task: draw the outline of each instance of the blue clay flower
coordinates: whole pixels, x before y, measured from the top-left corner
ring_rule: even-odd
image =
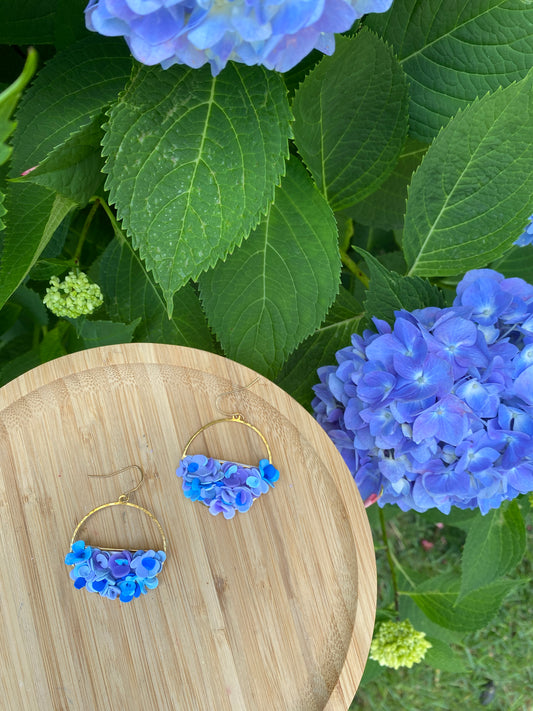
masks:
[[[87,582],[87,590],[90,592],[96,592],[105,597],[106,591],[110,584],[108,580],[104,577],[105,578],[95,579]]]
[[[76,588],[80,589],[95,580],[96,576],[91,563],[91,559],[89,559],[76,563],[70,572],[70,576],[73,581]]]
[[[109,560],[109,570],[112,576],[117,580],[130,574],[131,570],[130,565],[132,558],[131,552],[126,550],[110,553]]]
[[[139,597],[141,593],[141,589],[139,585],[138,581],[135,575],[129,575],[125,578],[117,582],[117,586],[120,591],[120,598],[119,598],[121,602],[127,602],[131,601],[135,597]]]
[[[113,600],[117,599],[120,595],[121,592],[119,586],[108,583],[107,587],[102,591],[100,593],[101,596]]]
[[[236,508],[233,504],[229,503],[225,503],[222,499],[216,498],[218,499],[213,499],[209,505],[209,510],[212,515],[217,515],[218,513],[222,513],[225,519],[232,519],[235,515]]]
[[[263,478],[259,470],[257,469],[250,469],[250,475],[246,479],[246,484],[252,492],[254,496],[258,497],[262,494],[267,493],[269,489],[269,485]]]
[[[248,487],[236,487],[233,491],[234,495],[233,504],[236,510],[242,513],[247,512],[250,508],[254,500],[252,493]]]
[[[294,66],[315,48],[326,54],[332,54],[335,46],[334,34],[348,30],[358,18],[367,13],[384,12],[392,5],[391,0],[90,0],[85,11],[87,28],[106,36],[123,36],[135,58],[147,65],[161,64],[165,69],[177,63],[197,68],[209,62],[213,75],[219,74],[229,60],[251,65],[263,64],[266,68],[286,71]]]
[[[279,471],[266,459],[260,461],[258,469],[229,461],[217,460],[201,455],[186,455],[179,464],[175,473],[183,480],[182,487],[185,496],[193,501],[200,501],[206,505],[212,515],[223,514],[226,519],[230,519],[234,517],[236,511],[243,513],[248,511],[256,498],[267,492],[279,478]]]
[[[135,552],[131,560],[130,566],[132,571],[140,578],[153,578],[158,575],[162,568],[162,565],[166,557],[165,553],[161,551],[156,552],[152,550],[144,551],[140,550]]]
[[[67,555],[68,560],[76,560],[70,574],[76,589],[85,588],[89,591],[111,599],[119,597],[122,602],[127,602],[141,594],[145,594],[150,589],[157,587],[158,583],[157,576],[161,571],[166,555],[163,551],[146,551],[140,550],[133,553],[126,550],[110,552],[84,546],[82,541],[72,552],[71,558]],[[87,554],[89,548],[89,557],[83,559]]]
[[[451,307],[396,312],[393,327],[374,318],[376,330],[352,335],[352,344],[337,352],[337,365],[320,368],[313,404],[317,419],[327,431],[346,461],[365,500],[378,500],[380,505],[396,503],[401,509],[423,511],[435,507],[447,514],[453,506],[465,509],[479,508],[483,514],[533,487],[533,287],[520,279],[508,279],[491,269],[469,271],[457,287],[457,295]]]
[[[279,479],[280,475],[279,471],[270,463],[268,459],[262,459],[259,463],[259,468],[262,477],[269,485],[273,487],[275,482]]]
[[[90,560],[91,566],[95,574],[95,578],[100,579],[106,577],[109,573],[109,557],[110,555],[108,551],[103,551],[97,548],[93,548]]]
[[[79,563],[87,560],[91,557],[92,549],[90,546],[85,546],[84,541],[79,540],[71,545],[71,551],[67,554],[65,558],[65,562],[67,565],[71,565]]]

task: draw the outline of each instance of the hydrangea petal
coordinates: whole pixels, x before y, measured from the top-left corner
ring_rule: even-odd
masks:
[[[519,278],[507,279],[491,269],[469,271],[458,285],[453,307],[394,312],[396,320],[392,328],[378,327],[378,332],[366,331],[337,354],[338,367],[330,366],[320,388],[315,388],[313,407],[317,417],[338,447],[352,472],[365,501],[377,500],[380,506],[393,502],[403,510],[425,511],[433,506],[447,515],[453,506],[463,509],[479,508],[483,514],[533,487],[533,287]],[[335,382],[335,393],[328,388],[328,382]]]
[[[334,50],[334,32],[343,32],[350,29],[356,19],[369,12],[383,12],[391,6],[392,0],[243,0],[90,0],[86,10],[86,24],[88,29],[107,35],[124,37],[137,60],[149,65],[159,63],[166,69],[176,63],[183,63],[196,68],[209,61],[213,75],[218,74],[230,60],[252,65],[261,64],[270,69],[286,71],[294,66],[314,48],[330,53]]]

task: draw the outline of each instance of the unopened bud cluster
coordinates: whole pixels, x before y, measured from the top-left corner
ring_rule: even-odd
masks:
[[[408,619],[400,622],[388,621],[381,624],[372,642],[370,650],[370,658],[377,662],[381,665],[396,669],[400,667],[411,667],[423,659],[427,651],[432,645],[425,637],[425,633],[416,631]]]
[[[98,285],[90,282],[86,274],[80,271],[76,273],[71,271],[62,282],[55,276],[50,279],[50,285],[47,289],[43,302],[56,316],[76,318],[82,315],[90,314],[103,303],[102,293]]]

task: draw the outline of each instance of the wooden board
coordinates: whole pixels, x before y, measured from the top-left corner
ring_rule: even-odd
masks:
[[[211,516],[206,506],[184,498],[175,470],[186,442],[198,428],[221,415],[215,408],[216,395],[252,381],[256,373],[228,359],[192,349],[164,345],[132,344],[99,348],[69,355],[28,372],[0,390],[0,687],[3,710],[171,710],[193,711],[344,711],[350,705],[365,665],[375,614],[376,574],[371,532],[357,489],[337,450],[312,417],[282,390],[262,377],[253,387],[219,400],[220,408],[239,411],[265,434],[281,477],[275,488],[255,502],[251,510],[230,520]],[[84,514],[136,484],[133,470],[112,478],[87,478],[91,475],[109,473],[135,463],[145,470],[145,482],[130,500],[152,511],[165,528],[169,554],[156,589],[127,604],[74,588],[64,561],[75,526]],[[148,517],[124,516],[123,507],[115,507],[90,518],[85,539],[94,544],[141,548],[158,545],[157,531]],[[228,422],[209,429],[195,440],[190,452],[252,463],[265,455],[263,442],[252,430]]]

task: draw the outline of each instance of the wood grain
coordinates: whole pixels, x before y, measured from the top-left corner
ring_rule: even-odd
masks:
[[[164,345],[131,344],[99,348],[70,355],[32,370],[0,389],[0,687],[3,709],[80,710],[152,709],[194,711],[335,711],[348,709],[362,674],[371,638],[375,611],[376,573],[371,533],[357,489],[337,450],[313,418],[283,391],[262,377],[252,388],[220,399],[221,408],[239,411],[265,434],[281,477],[274,490],[256,500],[250,511],[231,520],[211,516],[204,505],[184,499],[175,471],[185,443],[198,428],[221,415],[215,408],[216,395],[252,381],[256,373],[228,359],[192,349]],[[168,557],[156,589],[126,605],[74,588],[64,561],[75,525],[91,508],[116,498],[135,483],[135,470],[110,478],[88,478],[89,474],[106,474],[135,463],[145,470],[145,482],[130,500],[152,511],[166,531]],[[159,545],[158,532],[148,517],[113,506],[89,519],[84,540],[95,544],[140,548]],[[264,445],[255,433],[237,424],[222,423],[197,436],[190,451],[243,462],[255,462],[264,455]]]

